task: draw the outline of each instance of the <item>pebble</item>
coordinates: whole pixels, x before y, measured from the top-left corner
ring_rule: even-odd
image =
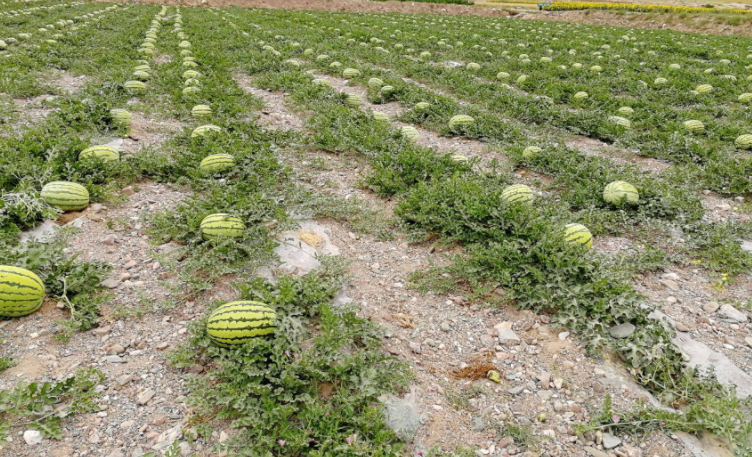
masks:
[[[124,188],[123,188],[121,192],[122,194],[127,196],[131,196],[135,194],[135,191],[132,186],[128,186]]]
[[[422,353],[422,349],[420,344],[416,342],[410,342],[408,345],[412,352],[416,354],[420,354]]]
[[[117,355],[110,355],[102,357],[104,361],[111,363],[125,363],[124,359]]]
[[[136,400],[139,405],[144,405],[150,401],[156,394],[156,392],[152,389],[147,389],[143,391],[137,396],[137,400]]]
[[[32,446],[40,444],[43,440],[43,436],[41,434],[38,430],[26,430],[23,434],[23,438],[27,445]]]
[[[737,309],[729,304],[725,304],[719,308],[719,313],[722,318],[732,322],[736,322],[740,323],[747,322],[748,318],[745,313]]]
[[[129,375],[122,375],[117,377],[116,376],[116,381],[119,385],[123,386],[127,384],[133,380],[133,378]]]
[[[109,278],[101,282],[100,285],[107,288],[111,289],[115,289],[116,288],[120,285],[120,281],[117,281],[119,280],[113,278]]]
[[[752,337],[745,337],[745,342],[748,346],[752,347]]]
[[[612,337],[617,338],[626,338],[630,336],[637,329],[634,325],[630,323],[623,323],[610,328],[609,331]]]
[[[715,313],[719,308],[721,306],[716,302],[714,300],[703,305],[703,310],[708,313],[711,314]]]
[[[603,434],[602,442],[605,449],[612,449],[618,446],[622,443],[621,439],[609,433]]]

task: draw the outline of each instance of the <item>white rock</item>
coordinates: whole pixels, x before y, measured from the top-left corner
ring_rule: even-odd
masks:
[[[729,321],[742,323],[748,320],[746,314],[729,304],[725,304],[720,307],[719,313],[721,317]]]
[[[27,445],[32,446],[40,444],[43,440],[43,436],[41,434],[38,430],[27,430],[23,433],[23,437]]]

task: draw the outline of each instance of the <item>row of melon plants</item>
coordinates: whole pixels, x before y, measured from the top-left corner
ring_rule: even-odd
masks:
[[[0,39],[5,43],[2,50],[13,50],[15,44],[22,44],[35,37],[46,39],[60,38],[65,30],[73,24],[65,21],[75,18],[80,19],[82,15],[103,10],[105,7],[84,2],[71,2],[44,9],[40,9],[31,14],[13,18],[7,18],[0,23]]]
[[[748,155],[737,156],[735,151],[742,151],[746,146],[745,133],[739,128],[747,125],[743,118],[749,114],[749,108],[739,109],[741,119],[725,134],[722,141],[703,134],[689,131],[682,125],[684,121],[693,120],[690,114],[676,122],[663,119],[646,124],[655,132],[654,126],[675,125],[663,135],[670,144],[656,138],[638,138],[636,132],[621,125],[624,119],[631,124],[615,107],[611,113],[595,110],[571,109],[554,105],[544,98],[525,96],[520,97],[517,91],[503,89],[503,83],[495,84],[479,83],[474,73],[464,68],[450,69],[426,63],[414,58],[402,57],[398,50],[387,54],[368,41],[366,46],[354,46],[342,32],[330,31],[326,33],[325,18],[321,18],[322,24],[315,28],[306,17],[306,24],[286,24],[292,31],[308,28],[312,38],[325,42],[331,47],[352,53],[357,51],[357,57],[401,72],[406,75],[439,87],[447,88],[470,102],[475,103],[497,114],[544,125],[560,125],[553,120],[559,113],[564,116],[583,120],[609,134],[613,138],[633,138],[628,146],[636,149],[642,154],[685,162],[689,161],[688,171],[700,177],[699,181],[706,187],[728,195],[736,195],[749,192],[749,177],[752,160]],[[642,113],[657,113],[663,111],[659,106],[649,106]],[[603,136],[579,127],[573,130],[598,137]],[[702,166],[696,166],[691,163],[696,160]],[[726,108],[723,118],[729,114]],[[544,117],[537,117],[537,113],[542,113]],[[348,29],[357,32],[357,27]],[[272,16],[272,12],[261,16]],[[739,146],[733,144],[739,139]]]
[[[81,93],[61,100],[59,110],[53,113],[42,123],[27,130],[17,137],[2,137],[0,185],[3,205],[0,209],[0,241],[3,246],[0,263],[8,268],[24,269],[25,275],[44,285],[30,299],[15,305],[6,296],[2,316],[9,317],[24,315],[37,309],[47,295],[63,302],[71,314],[70,319],[62,324],[68,330],[57,336],[66,337],[70,331],[89,328],[96,322],[99,304],[103,298],[99,284],[106,276],[109,267],[99,262],[79,262],[65,252],[65,239],[72,234],[64,230],[52,239],[18,241],[21,231],[32,228],[46,218],[57,218],[59,212],[84,209],[90,201],[102,201],[119,183],[134,178],[125,162],[109,162],[110,156],[99,157],[100,149],[92,139],[106,133],[120,133],[122,129],[109,114],[109,106],[125,102],[128,96],[119,80],[127,65],[137,54],[126,38],[142,27],[148,18],[131,14],[121,18],[115,17],[110,25],[102,21],[100,27],[108,30],[91,43],[87,53],[81,52],[81,58],[101,59],[106,68],[97,80],[91,81]],[[15,294],[14,290],[3,290],[7,294]]]
[[[30,156],[37,150],[37,162],[29,161],[23,162],[28,168],[3,169],[3,205],[0,209],[0,318],[21,319],[37,310],[48,296],[64,303],[71,315],[71,320],[63,324],[70,330],[84,330],[96,323],[100,298],[99,283],[106,277],[107,266],[99,262],[78,262],[65,249],[65,240],[71,234],[61,231],[44,240],[30,239],[19,242],[20,229],[32,225],[36,216],[56,217],[59,212],[83,210],[90,202],[89,190],[100,189],[105,175],[110,181],[119,179],[117,172],[124,167],[112,167],[114,159],[102,145],[81,149],[82,136],[88,139],[103,131],[127,130],[121,119],[111,117],[103,112],[110,103],[121,102],[126,98],[123,92],[102,93],[101,88],[118,71],[106,71],[100,80],[90,83],[88,98],[69,100],[70,112],[61,112],[31,135],[48,132],[59,122],[70,131],[55,130],[60,136],[53,137],[33,151],[28,149],[30,140],[40,140],[39,136],[8,140],[14,149],[3,149],[2,161],[19,162],[20,154]],[[59,382],[23,382],[0,392],[0,447],[4,447],[7,435],[16,427],[35,429],[48,438],[62,439],[61,420],[78,413],[91,413],[100,409],[93,401],[97,394],[94,388],[105,379],[102,373],[92,368],[77,371]],[[121,42],[144,27],[146,17],[130,14],[126,20],[120,19],[108,37],[99,37],[98,45],[107,47],[110,54],[106,57],[111,64],[124,65],[136,55],[136,50]],[[34,186],[36,179],[22,180],[39,172],[38,179],[46,183],[41,190],[24,188],[24,184]],[[152,20],[150,30],[157,32],[164,8]],[[22,211],[23,204],[41,207],[39,214]],[[38,414],[44,407],[54,403],[56,414]],[[2,370],[13,364],[10,357],[0,357]],[[62,158],[47,152],[63,149]],[[13,182],[12,172],[26,172]],[[144,12],[154,11],[149,6]],[[50,181],[55,178],[67,180]]]
[[[550,83],[565,83],[569,81],[605,90],[602,102],[611,105],[614,112],[619,106],[613,95],[639,96],[638,101],[659,101],[657,108],[663,111],[674,103],[683,102],[705,104],[727,102],[734,92],[726,93],[722,87],[698,97],[690,91],[703,82],[716,82],[738,89],[749,74],[749,56],[752,52],[749,43],[732,41],[727,38],[710,43],[706,37],[660,32],[637,30],[626,31],[591,27],[578,33],[568,26],[536,23],[510,24],[510,28],[494,30],[489,24],[470,30],[466,27],[455,28],[443,23],[439,37],[435,37],[436,27],[426,23],[393,22],[392,34],[387,37],[381,23],[373,20],[365,33],[349,26],[357,22],[342,20],[342,25],[352,37],[377,44],[387,52],[416,58],[425,53],[439,53],[434,62],[458,61],[458,69],[474,70],[464,64],[475,65],[474,71],[494,81],[502,71],[512,73],[505,77],[514,82],[522,74],[529,76],[525,83],[532,88],[543,85],[551,89]],[[686,92],[678,92],[679,99],[672,98],[668,104],[664,94],[646,90],[661,85],[654,82],[662,73],[669,79],[687,83]],[[575,45],[565,38],[577,34],[584,40]],[[704,50],[703,58],[697,57],[696,49]],[[710,81],[691,81],[692,78],[710,78]],[[577,90],[565,91],[571,97]],[[527,38],[528,34],[536,36],[534,40]],[[556,97],[555,102],[567,102]],[[412,54],[404,51],[413,48]]]
[[[295,186],[288,169],[278,162],[274,152],[298,137],[294,132],[282,134],[261,129],[249,115],[249,108],[261,109],[259,101],[246,94],[232,81],[232,61],[226,53],[226,28],[207,25],[204,16],[195,10],[180,11],[175,17],[181,48],[194,59],[171,62],[160,87],[171,88],[177,102],[175,110],[179,117],[192,125],[162,147],[170,154],[145,153],[139,159],[142,174],[152,179],[188,186],[194,191],[174,208],[152,216],[150,234],[156,243],[172,241],[181,245],[166,261],[175,265],[185,282],[187,295],[206,301],[210,316],[193,324],[191,343],[172,355],[177,367],[200,363],[211,368],[204,375],[190,379],[191,394],[189,400],[196,410],[191,423],[200,437],[208,439],[217,419],[229,420],[235,429],[233,439],[221,444],[235,455],[326,455],[397,455],[402,443],[385,425],[375,399],[403,384],[406,378],[404,367],[381,352],[378,329],[370,322],[357,317],[353,309],[331,307],[331,299],[343,282],[343,267],[329,262],[321,269],[300,278],[280,276],[274,284],[254,277],[256,269],[273,260],[273,234],[295,226],[289,215],[308,207],[308,194]],[[240,291],[240,302],[225,303],[207,301],[214,286],[232,280]],[[186,61],[196,63],[189,78],[184,77]],[[190,86],[200,89],[184,92],[185,79],[195,79]],[[331,394],[319,395],[320,389],[332,385]],[[223,215],[212,224],[204,222],[219,213]],[[211,110],[196,110],[197,102]],[[222,161],[206,161],[221,155]],[[254,322],[264,329],[253,329]]]
[[[647,317],[649,310],[642,307],[642,299],[629,284],[629,278],[624,272],[611,267],[597,254],[578,244],[567,244],[562,227],[570,215],[554,201],[544,201],[538,206],[507,202],[502,195],[508,183],[502,175],[478,175],[466,165],[409,142],[386,124],[359,110],[347,107],[341,95],[324,86],[314,85],[312,77],[301,70],[291,69],[273,54],[244,43],[234,47],[235,58],[255,78],[259,87],[286,91],[298,108],[311,114],[312,146],[335,152],[355,150],[370,160],[373,171],[365,180],[376,192],[392,188],[395,182],[404,182],[405,190],[398,200],[396,215],[407,227],[464,244],[467,254],[456,258],[454,264],[435,273],[449,274],[450,282],[491,289],[501,286],[508,292],[507,299],[518,306],[552,314],[555,322],[577,331],[593,350],[607,348],[620,355],[640,383],[669,405],[680,407],[691,405],[684,418],[693,425],[705,420],[697,406],[714,404],[711,414],[731,415],[736,419],[711,431],[732,439],[742,450],[751,431],[748,425],[749,405],[740,406],[731,390],[685,367],[680,351],[670,342],[674,332],[659,322]],[[631,321],[638,330],[625,340],[612,339],[607,331],[612,325]]]
[[[406,84],[384,71],[359,70],[347,67],[348,61],[331,66],[340,56],[334,55],[317,65],[321,70],[337,75],[348,74],[350,81],[370,86],[371,98],[373,102],[398,101],[411,109],[403,116],[403,120],[421,125],[443,135],[464,135],[504,145],[507,150],[512,142],[516,143],[509,154],[520,164],[551,175],[555,180],[554,189],[574,213],[573,218],[580,219],[597,234],[614,234],[622,236],[626,233],[633,238],[660,248],[674,248],[666,242],[669,237],[654,237],[655,233],[683,230],[689,239],[687,250],[705,260],[718,257],[714,254],[721,248],[730,251],[721,262],[713,261],[711,267],[735,274],[746,271],[752,264],[752,258],[740,248],[736,238],[744,233],[743,228],[724,224],[716,226],[700,222],[703,211],[698,199],[689,189],[658,177],[647,176],[637,168],[618,166],[605,158],[589,157],[567,148],[557,148],[553,139],[530,140],[531,135],[523,125],[511,124],[472,107],[459,105],[452,100],[411,84]],[[604,192],[610,183],[625,181],[634,184],[639,192],[639,200],[615,205],[604,198]],[[307,55],[309,50],[301,52],[301,45],[280,35],[274,29],[263,32],[285,52],[296,53],[303,59],[319,60]],[[449,126],[458,113],[470,114],[475,124],[459,129]],[[285,61],[286,65],[294,68],[295,62]],[[399,186],[394,186],[395,191],[400,191]]]
[[[32,97],[52,92],[66,91],[66,88],[54,89],[46,86],[54,85],[56,81],[50,81],[49,69],[54,68],[86,75],[93,73],[92,60],[83,58],[77,54],[83,50],[88,51],[91,43],[96,43],[99,32],[98,28],[101,21],[106,20],[109,15],[126,15],[129,7],[115,6],[97,9],[82,15],[70,16],[64,21],[62,17],[58,17],[55,22],[65,22],[65,26],[59,27],[65,31],[58,38],[55,32],[54,44],[46,42],[47,35],[40,37],[39,34],[23,33],[16,35],[20,41],[7,51],[3,61],[4,65],[0,70],[0,90],[11,97]],[[51,18],[42,22],[38,25],[51,22]]]

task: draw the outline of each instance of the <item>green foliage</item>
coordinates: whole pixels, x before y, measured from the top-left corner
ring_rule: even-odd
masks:
[[[0,390],[0,443],[4,442],[11,428],[21,426],[39,430],[44,436],[55,439],[62,439],[61,419],[80,413],[89,413],[97,411],[99,407],[93,402],[97,395],[94,391],[95,386],[105,379],[102,373],[94,369],[78,370],[75,375],[58,382],[30,383],[20,382],[12,389]]]
[[[708,382],[683,386],[690,390],[693,401],[680,411],[654,407],[647,404],[640,399],[630,411],[614,411],[610,395],[605,397],[601,411],[590,420],[589,424],[576,426],[578,433],[600,430],[606,432],[643,436],[657,430],[668,431],[681,431],[698,435],[704,431],[709,431],[732,444],[735,455],[748,455],[752,450],[750,439],[752,435],[752,425],[747,419],[752,409],[752,399],[741,400],[737,398],[733,389],[720,389],[714,384]]]
[[[74,233],[62,231],[54,237],[45,241],[30,240],[20,244],[12,240],[0,240],[0,264],[17,266],[34,272],[41,278],[49,295],[63,302],[70,313],[70,318],[62,324],[68,329],[57,337],[64,339],[73,331],[90,329],[96,321],[99,314],[99,306],[107,297],[102,291],[100,284],[107,276],[110,267],[102,262],[78,262],[76,257],[65,253],[66,241]]]
[[[190,401],[200,414],[229,420],[240,432],[230,447],[236,455],[258,456],[271,454],[319,456],[333,454],[351,456],[397,456],[402,445],[395,434],[385,427],[382,412],[376,401],[379,396],[404,385],[407,380],[406,366],[383,353],[380,347],[380,331],[367,320],[357,317],[352,309],[334,308],[329,303],[342,282],[342,266],[328,265],[301,278],[283,277],[276,286],[259,279],[241,285],[242,298],[259,300],[273,306],[279,315],[278,328],[273,337],[254,341],[236,349],[222,349],[210,344],[201,322],[193,326],[190,347],[176,353],[174,359],[178,366],[211,359],[215,367],[206,377],[192,379]]]

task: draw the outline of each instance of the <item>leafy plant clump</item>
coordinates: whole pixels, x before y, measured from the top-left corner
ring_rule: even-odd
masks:
[[[324,455],[353,456],[397,456],[402,446],[401,439],[385,425],[384,415],[377,398],[405,385],[409,377],[407,367],[384,353],[380,347],[380,333],[374,324],[356,315],[353,309],[331,306],[331,299],[342,283],[342,267],[329,262],[321,269],[299,278],[283,277],[276,286],[259,279],[241,285],[243,299],[259,300],[274,307],[280,317],[273,337],[257,340],[235,349],[218,348],[210,343],[201,321],[192,327],[193,335],[189,345],[172,355],[177,366],[186,366],[197,362],[214,365],[207,376],[192,379],[190,401],[201,419],[215,418],[229,420],[238,431],[234,441],[227,445],[236,456],[275,455],[320,456]]]
[[[31,383],[19,382],[14,389],[0,390],[0,444],[4,442],[11,430],[16,427],[24,427],[38,430],[44,436],[55,439],[62,439],[61,420],[78,413],[91,413],[99,409],[94,400],[97,396],[93,389],[106,378],[96,369],[78,370],[75,375],[58,382]]]

